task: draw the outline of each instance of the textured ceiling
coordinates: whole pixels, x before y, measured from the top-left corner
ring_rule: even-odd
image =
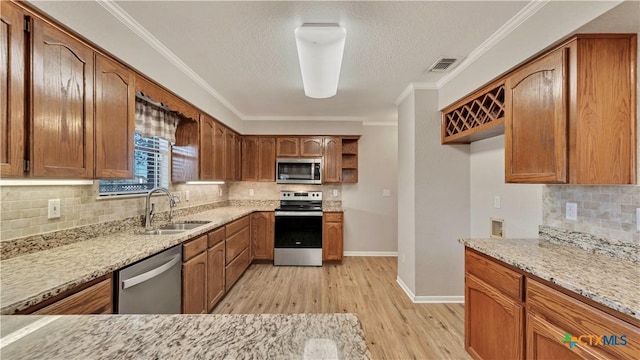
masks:
[[[231,104],[243,119],[294,119],[298,118],[341,119],[361,119],[371,121],[393,121],[396,117],[395,101],[408,84],[415,82],[436,82],[443,74],[424,74],[425,70],[441,56],[466,57],[526,5],[526,1],[416,2],[317,2],[267,1],[259,2],[237,1],[117,1],[118,5],[163,44]],[[336,22],[347,28],[347,38],[337,96],[327,99],[309,99],[304,96],[293,30],[304,22]]]

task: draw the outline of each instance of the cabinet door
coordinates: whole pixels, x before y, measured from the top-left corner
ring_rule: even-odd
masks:
[[[226,129],[225,134],[225,179],[230,181],[234,180],[235,172],[235,133],[228,129]]]
[[[176,143],[171,147],[172,155],[172,170],[171,174],[173,182],[181,182],[194,180],[198,180],[199,176],[199,144],[200,140],[199,129],[199,121],[184,120],[179,123],[176,129]]]
[[[200,118],[200,127],[201,131],[200,138],[200,180],[214,180],[214,145],[213,147],[215,123],[213,119],[201,113]]]
[[[220,124],[216,122],[214,128],[213,146],[214,150],[213,153],[214,161],[213,159],[214,169],[214,180],[225,180],[226,178],[225,168],[226,164],[225,149],[226,132],[226,128]]]
[[[275,221],[274,212],[256,212],[251,215],[251,242],[253,254],[253,259],[260,260],[273,260],[274,252],[274,229]]]
[[[259,137],[248,137],[246,136],[242,138],[242,181],[258,181],[259,150],[258,148],[259,144]]]
[[[324,154],[323,161],[324,161],[322,177],[324,183],[336,183],[341,181],[342,165],[342,142],[341,138],[333,137],[324,137]]]
[[[183,264],[183,293],[182,306],[184,314],[200,314],[207,313],[208,308],[207,295],[207,252],[203,252]]]
[[[472,276],[467,274],[465,278],[465,348],[475,359],[523,359],[524,353],[524,308],[520,303],[511,299],[484,282]]]
[[[94,102],[93,98],[94,54],[92,50],[73,38],[39,19],[33,18],[32,85],[33,102],[32,127],[32,176],[40,177],[92,178],[94,171],[94,120],[93,116]]]
[[[129,179],[133,178],[133,172],[135,116],[135,94],[134,73],[124,66],[99,54],[95,55],[95,130],[96,150],[95,178],[118,178]]]
[[[566,87],[567,79],[565,75],[567,58],[566,49],[562,48],[547,55],[515,72],[506,79],[505,90],[506,115],[505,120],[505,170],[506,182],[545,183],[567,183],[567,124]]]
[[[343,217],[342,213],[325,213],[323,216],[323,261],[341,261],[343,257]]]
[[[25,38],[24,34],[25,18],[25,13],[14,4],[8,1],[2,1],[0,16],[0,72],[0,176],[21,176],[24,172],[25,144],[24,139],[25,123],[24,104],[25,94],[24,84],[25,68]]]
[[[208,250],[207,255],[208,253],[207,267],[208,271],[207,276],[207,291],[208,311],[212,310],[225,293],[225,243],[223,241]]]
[[[561,329],[551,323],[547,322],[543,317],[535,313],[527,312],[526,325],[526,359],[531,360],[564,359],[568,360],[577,359],[606,359],[610,358],[596,351],[589,346],[582,346],[577,344],[571,346],[571,337],[567,342],[563,341],[567,333],[566,330]]]
[[[323,153],[323,138],[319,137],[304,137],[300,139],[300,156],[307,157],[322,157]]]
[[[241,147],[242,141],[241,143],[242,135],[236,134],[234,138],[235,145],[234,150],[234,168],[235,170],[233,180],[238,181],[242,181],[242,166],[241,151]]]
[[[277,137],[277,144],[276,157],[296,157],[300,156],[300,151],[299,138],[295,137]]]
[[[271,137],[259,137],[259,151],[258,174],[258,181],[272,182],[275,181],[276,155],[276,139]]]

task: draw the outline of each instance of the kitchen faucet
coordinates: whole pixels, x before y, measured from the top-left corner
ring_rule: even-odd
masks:
[[[153,211],[154,209],[154,204],[151,204],[150,201],[151,195],[156,192],[164,192],[169,198],[169,207],[170,205],[169,220],[171,223],[172,219],[172,209],[176,206],[179,201],[178,197],[171,194],[168,189],[161,187],[155,187],[149,191],[146,197],[145,222],[145,230],[151,230],[151,222],[154,215]]]

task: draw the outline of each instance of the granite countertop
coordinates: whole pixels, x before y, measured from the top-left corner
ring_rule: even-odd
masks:
[[[251,315],[106,315],[58,316],[0,316],[3,327],[0,355],[2,359],[157,359],[352,359],[369,359],[370,355],[365,343],[359,318],[353,314],[255,314]],[[25,328],[26,321],[32,322]]]
[[[531,239],[459,239],[464,245],[555,284],[622,313],[640,320],[640,266],[632,262],[590,252],[576,247],[551,243],[545,240]]]
[[[1,261],[0,286],[0,314],[11,314],[29,307],[65,291],[114,271],[199,235],[231,222],[255,211],[273,211],[273,207],[245,206],[229,206],[214,209],[187,216],[177,217],[174,221],[203,220],[212,222],[197,228],[173,235],[152,236],[137,234],[142,228],[99,237]]]

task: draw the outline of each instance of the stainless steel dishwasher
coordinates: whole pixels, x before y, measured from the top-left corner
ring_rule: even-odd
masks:
[[[118,271],[117,313],[122,314],[181,314],[181,281],[182,245],[177,245]]]

